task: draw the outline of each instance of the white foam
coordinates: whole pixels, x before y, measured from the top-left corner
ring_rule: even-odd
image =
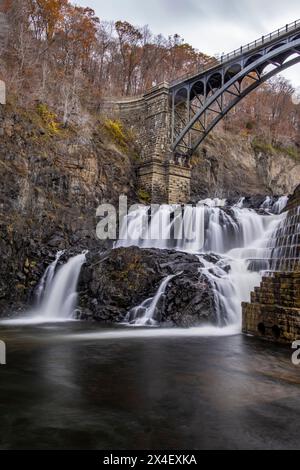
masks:
[[[207,325],[207,326],[187,328],[162,328],[148,329],[142,328],[126,329],[118,329],[111,331],[97,331],[99,332],[66,335],[67,338],[78,340],[102,340],[121,339],[144,338],[188,337],[200,337],[231,336],[240,334],[240,328],[235,325],[222,328]]]

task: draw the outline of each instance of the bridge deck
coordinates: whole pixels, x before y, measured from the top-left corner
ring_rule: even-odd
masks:
[[[195,79],[204,76],[209,72],[217,71],[221,67],[232,64],[235,61],[240,59],[249,53],[253,54],[257,50],[261,49],[261,47],[271,45],[279,39],[284,38],[293,31],[295,32],[300,31],[300,19],[259,38],[254,41],[243,46],[227,54],[223,55],[218,59],[214,57],[209,61],[197,72],[193,74],[186,74],[171,82],[170,85],[170,89],[178,88],[179,86]]]

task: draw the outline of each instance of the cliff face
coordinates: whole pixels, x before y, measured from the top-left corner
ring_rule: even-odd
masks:
[[[215,133],[208,137],[193,159],[192,185],[192,198],[196,200],[200,197],[231,197],[243,195],[280,195],[291,194],[299,183],[300,179],[300,153],[291,147],[283,148],[276,148],[266,144],[262,144],[254,139],[231,134]]]
[[[137,202],[135,168],[138,151],[130,141],[126,142],[118,129],[114,129],[116,135],[109,134],[103,125],[95,119],[93,124],[83,125],[81,131],[61,128],[48,110],[38,105],[32,110],[23,110],[10,105],[0,109],[0,247],[1,259],[0,296],[0,314],[17,305],[23,307],[30,297],[45,268],[54,258],[57,251],[64,249],[77,253],[84,249],[105,248],[95,236],[97,206],[103,202],[116,203],[120,194],[127,194],[130,202]],[[197,200],[202,197],[213,196],[226,197],[246,195],[291,193],[300,178],[300,166],[294,158],[280,152],[270,153],[253,148],[249,141],[238,136],[217,134],[208,139],[197,156],[193,158],[192,199]]]
[[[120,194],[127,194],[132,201],[136,199],[134,191],[135,183],[134,163],[130,156],[130,149],[122,150],[109,138],[97,122],[83,133],[57,128],[48,120],[33,111],[15,110],[10,107],[5,107],[5,115],[0,106],[0,128],[2,132],[0,139],[0,241],[1,263],[0,292],[0,310],[12,303],[25,301],[47,265],[58,250],[73,248],[77,253],[82,249],[102,246],[95,236],[96,222],[96,208],[103,202],[117,202]]]

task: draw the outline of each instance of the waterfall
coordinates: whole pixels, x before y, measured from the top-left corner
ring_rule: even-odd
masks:
[[[120,236],[115,245],[116,248],[121,247],[137,246],[141,248],[175,249],[185,252],[197,253],[202,252],[212,252],[220,254],[225,254],[232,248],[249,246],[252,242],[262,237],[274,219],[269,215],[258,214],[254,209],[241,208],[237,205],[230,208],[224,208],[224,202],[220,200],[223,205],[219,207],[215,205],[216,200],[212,200],[210,204],[205,200],[200,202],[194,207],[185,205],[184,209],[177,205],[170,206],[164,205],[155,210],[154,214],[150,214],[150,207],[142,207],[126,216],[120,231]],[[203,237],[199,236],[202,229]]]
[[[186,206],[183,212],[181,206],[175,205],[173,206],[163,205],[150,214],[150,207],[142,207],[129,214],[125,219],[121,228],[119,240],[116,242],[115,247],[128,247],[134,245],[144,248],[171,249],[178,249],[182,248],[183,251],[193,251],[197,250],[197,243],[204,212],[204,205],[194,207]]]
[[[77,285],[82,265],[86,259],[86,252],[70,258],[66,263],[58,267],[58,262],[64,252],[58,252],[54,261],[46,269],[38,285],[36,292],[36,307],[26,315],[22,317],[1,321],[2,324],[23,325],[38,324],[43,323],[68,321],[73,318],[77,304]]]
[[[246,197],[243,197],[239,199],[239,200],[234,207],[236,207],[242,209],[244,204],[245,198]]]
[[[69,319],[73,316],[77,303],[77,292],[76,290],[81,268],[86,259],[86,253],[82,253],[69,259],[66,264],[60,267],[52,278],[51,283],[47,282],[42,302],[39,307],[40,314],[47,320],[53,321],[58,320]]]
[[[300,248],[300,207],[295,207],[287,213],[287,212],[281,215],[281,222],[273,232],[267,243],[267,249],[269,254],[268,267],[269,271],[293,271],[299,268]]]
[[[125,323],[135,326],[156,326],[157,322],[155,319],[156,309],[161,299],[164,294],[168,284],[176,275],[169,275],[162,281],[154,297],[148,299],[138,306],[130,310],[125,318]]]
[[[217,326],[222,327],[232,325],[236,325],[241,326],[241,303],[248,298],[250,292],[255,286],[259,284],[260,278],[259,273],[253,272],[249,272],[247,268],[247,263],[240,259],[226,258],[231,267],[230,274],[224,269],[220,263],[215,264],[206,260],[203,256],[199,255],[199,259],[205,267],[199,269],[200,274],[205,275],[209,282],[214,296],[217,321]],[[224,263],[225,259],[221,262]]]
[[[262,204],[261,204],[260,208],[274,214],[280,214],[286,206],[288,202],[289,198],[288,196],[282,196],[278,198],[276,200],[268,195]]]
[[[289,198],[288,196],[283,196],[279,198],[278,201],[275,202],[272,209],[272,212],[276,214],[280,214],[286,206],[288,202]]]
[[[226,199],[221,199],[217,198],[211,199],[212,198],[208,198],[204,200],[202,200],[201,199],[200,204],[203,204],[210,207],[224,207],[226,204]]]
[[[40,305],[43,298],[45,296],[49,294],[49,290],[51,287],[53,279],[59,259],[60,259],[64,252],[65,251],[59,251],[56,255],[55,260],[48,266],[43,275],[39,283],[35,294],[36,298],[36,301],[37,305]]]
[[[260,282],[262,272],[270,268],[270,258],[273,250],[269,245],[273,235],[282,222],[284,215],[274,215],[281,212],[288,198],[280,198],[274,203],[269,197],[264,204],[264,208],[268,207],[269,214],[261,214],[252,209],[243,207],[245,198],[241,198],[234,206],[228,207],[225,200],[211,200],[207,199],[198,203],[196,207],[162,206],[152,215],[149,207],[143,207],[128,216],[121,228],[120,235],[116,247],[137,245],[142,248],[149,248],[172,249],[196,254],[204,267],[199,268],[199,275],[205,276],[211,285],[215,300],[215,308],[219,326],[234,325],[241,325],[241,302],[250,300],[250,293]],[[138,324],[147,324],[148,315],[153,299],[146,299],[144,303],[129,312],[126,321]],[[203,255],[212,252],[221,256],[221,261],[215,264],[207,261]],[[185,236],[191,227],[195,237],[191,239]],[[182,237],[177,239],[174,235],[175,229]],[[125,225],[128,230],[129,238],[126,239]],[[202,229],[203,240],[199,233]],[[229,273],[225,266],[230,266]],[[182,210],[183,216],[179,217]]]
[[[273,202],[270,196],[267,196],[264,201],[261,205],[260,207],[261,209],[270,210],[272,208]]]

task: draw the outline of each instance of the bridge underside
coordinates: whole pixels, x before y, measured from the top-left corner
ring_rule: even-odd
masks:
[[[276,74],[299,62],[300,62],[300,30],[292,34],[290,33],[274,42],[239,57],[235,60],[225,64],[220,64],[207,72],[178,84],[171,88],[171,107],[172,111],[171,150],[175,155],[187,158],[191,156],[196,149],[210,132],[223,117],[247,95]]]

